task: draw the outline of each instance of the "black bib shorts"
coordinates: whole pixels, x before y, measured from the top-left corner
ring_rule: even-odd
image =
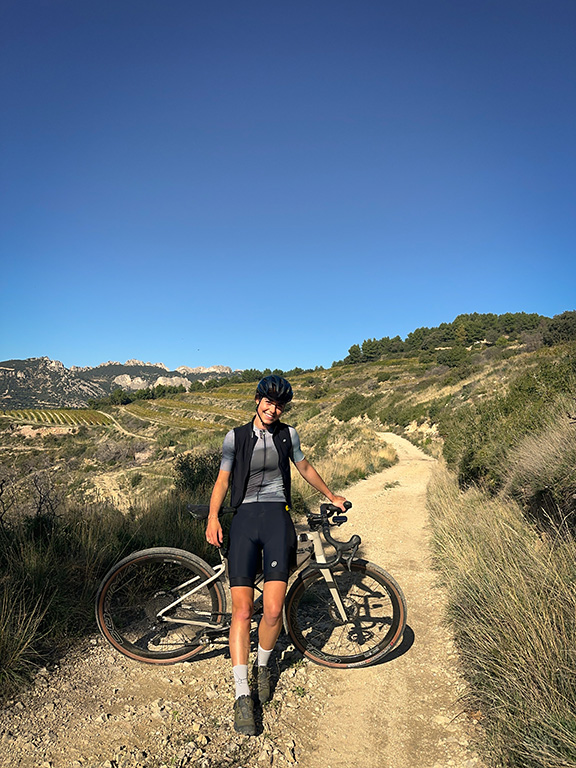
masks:
[[[255,502],[240,505],[233,517],[230,530],[228,554],[228,570],[231,587],[240,586],[253,587],[257,573],[263,571],[265,581],[288,581],[291,568],[296,564],[296,533],[289,509],[285,502]]]

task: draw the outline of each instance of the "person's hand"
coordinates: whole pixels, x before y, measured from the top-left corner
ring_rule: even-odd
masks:
[[[338,495],[332,497],[331,502],[331,503],[340,508],[343,512],[347,511],[345,507],[344,508],[344,504],[347,500],[345,497]]]
[[[209,516],[206,531],[206,538],[207,542],[215,546],[220,547],[223,541],[223,534],[222,527],[218,518]]]

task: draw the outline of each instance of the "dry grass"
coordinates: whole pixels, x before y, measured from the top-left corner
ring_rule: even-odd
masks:
[[[565,525],[572,530],[576,530],[576,499],[574,492],[576,485],[576,425],[568,415],[569,408],[574,404],[565,401],[564,407],[558,407],[555,414],[549,417],[547,424],[541,433],[525,437],[516,449],[511,451],[509,458],[510,468],[505,490],[522,504],[540,524],[546,527],[551,520],[557,525]]]
[[[439,472],[428,493],[433,528],[435,561],[449,596],[448,619],[453,628],[461,656],[464,674],[470,685],[475,707],[482,711],[488,750],[497,765],[527,768],[564,768],[576,766],[576,589],[576,544],[568,537],[540,536],[526,523],[515,503],[488,499],[476,490],[459,493],[455,480],[447,473]]]
[[[5,582],[0,588],[0,692],[5,696],[11,693],[21,683],[29,678],[36,666],[38,658],[36,647],[38,640],[39,629],[46,609],[42,607],[40,597],[31,605],[24,599],[22,586],[15,595],[13,584]]]

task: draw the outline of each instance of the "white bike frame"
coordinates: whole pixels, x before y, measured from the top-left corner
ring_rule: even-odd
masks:
[[[167,606],[163,608],[156,614],[158,618],[165,622],[198,626],[210,628],[215,626],[210,620],[204,621],[175,618],[164,615],[169,611],[185,601],[201,589],[210,584],[220,579],[226,569],[226,561],[220,550],[221,563],[214,568],[214,575],[198,583],[200,576],[196,576],[182,583],[177,589],[185,589],[192,584],[197,585]],[[341,618],[345,623],[347,616],[342,599],[329,567],[324,567],[319,569],[325,580]],[[319,529],[305,533],[312,542],[316,562],[324,566],[327,562],[321,535]],[[291,575],[291,580],[305,568],[310,558],[310,554],[295,570]],[[256,583],[255,587],[260,593],[256,598],[255,603],[262,599],[262,592],[257,585],[261,583],[263,576]],[[209,611],[205,615],[209,617]]]

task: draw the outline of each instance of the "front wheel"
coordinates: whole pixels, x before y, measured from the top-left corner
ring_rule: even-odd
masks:
[[[354,560],[349,571],[345,565],[339,565],[327,572],[334,582],[333,586],[329,585],[320,570],[309,569],[300,575],[291,587],[286,598],[284,613],[285,624],[292,639],[298,649],[314,662],[331,667],[345,668],[366,666],[380,659],[397,645],[403,634],[406,622],[406,604],[402,591],[394,579],[380,567],[363,560]],[[334,599],[333,589],[338,589],[346,614],[346,621],[342,617]]]
[[[202,650],[201,639],[208,629],[222,628],[225,619],[226,599],[222,584],[217,580],[203,586],[204,582],[215,574],[205,561],[186,551],[172,548],[158,547],[134,553],[123,559],[108,572],[101,584],[96,597],[96,618],[101,633],[118,651],[130,658],[146,663],[167,664],[186,661]]]

